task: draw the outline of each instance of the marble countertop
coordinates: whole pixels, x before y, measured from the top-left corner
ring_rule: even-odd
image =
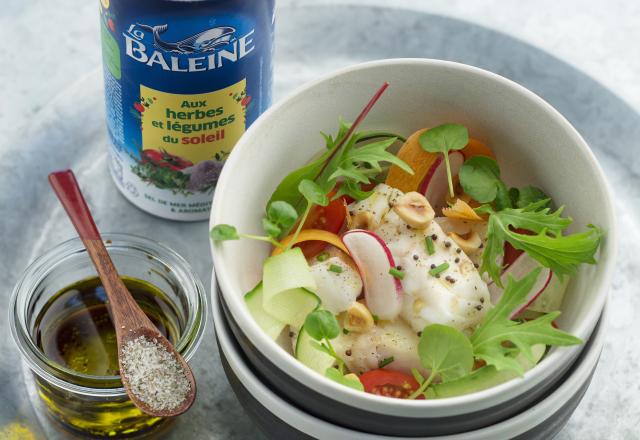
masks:
[[[593,108],[606,100],[591,100],[588,93],[583,93],[584,100],[572,104],[579,109],[572,113],[578,119],[581,114],[602,115],[615,128],[615,119],[619,118],[621,126],[606,133],[582,133],[592,145],[625,140],[618,150],[623,153],[597,153],[604,166],[624,159],[623,152],[640,152],[638,127],[623,126],[640,119],[640,2],[625,0],[600,1],[596,0],[541,0],[526,2],[499,0],[323,0],[278,0],[278,7],[296,11],[313,5],[374,6],[424,12],[469,22],[469,28],[479,26],[499,31],[545,51],[595,80],[600,88],[612,92],[612,104],[607,108]],[[101,63],[98,30],[97,1],[75,0],[3,0],[0,9],[0,91],[0,168],[4,173],[11,172],[3,158],[19,150],[22,134],[58,96],[79,79],[94,73]],[[640,324],[634,315],[640,308],[634,285],[640,266],[633,257],[633,244],[640,244],[640,236],[636,230],[620,249],[620,275],[613,284],[609,323],[610,335],[592,385],[569,423],[558,439],[621,439],[640,438],[640,387],[637,381],[640,357],[632,345],[640,331]],[[629,154],[624,175],[609,175],[615,190],[625,193],[625,211],[619,220],[622,226],[635,224],[640,208],[640,189],[633,186],[622,187],[625,178],[637,183],[640,175],[640,157]],[[254,429],[232,430],[199,434],[197,438],[254,438]],[[278,79],[290,76],[288,63],[276,67],[276,97],[281,97],[293,84]],[[311,63],[298,81],[306,80],[337,66],[319,66]],[[231,397],[224,402],[228,405],[215,411],[236,416],[242,411]],[[6,413],[0,408],[0,439],[3,433],[3,426],[11,422]],[[214,392],[231,393],[227,384],[218,384]],[[371,37],[366,32],[359,37],[364,46]],[[366,14],[372,25],[371,32],[376,32],[373,14]],[[545,66],[529,66],[539,74],[545,70]],[[549,72],[548,82],[561,70]],[[396,56],[410,56],[399,48]],[[330,24],[317,23],[324,27],[331,33]],[[11,289],[5,288],[0,295],[8,295]],[[297,23],[281,23],[290,28]],[[288,55],[280,54],[278,59],[285,60]],[[20,409],[12,414],[27,414]],[[5,260],[13,255],[1,255]]]

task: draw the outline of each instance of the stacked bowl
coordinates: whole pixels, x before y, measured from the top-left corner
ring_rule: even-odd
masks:
[[[278,344],[265,335],[250,316],[242,297],[261,279],[262,263],[269,253],[269,246],[248,240],[213,246],[214,274],[212,292],[215,324],[226,373],[243,405],[270,437],[358,438],[364,436],[478,439],[483,438],[549,438],[565,424],[586,390],[602,348],[605,304],[615,256],[615,223],[611,199],[603,173],[588,146],[568,121],[538,96],[511,81],[481,69],[445,61],[418,59],[400,59],[372,62],[345,69],[301,88],[269,110],[249,129],[236,146],[221,175],[214,200],[211,224],[232,224],[242,231],[259,231],[263,210],[272,190],[288,172],[308,162],[320,149],[319,132],[334,133],[338,118],[353,119],[374,90],[387,81],[391,86],[369,115],[363,128],[380,128],[404,134],[452,120],[464,124],[474,136],[491,146],[499,160],[504,180],[516,186],[532,183],[569,208],[564,212],[573,218],[572,228],[581,229],[592,222],[606,231],[595,266],[582,266],[569,285],[557,325],[586,342],[580,346],[553,348],[540,363],[519,378],[480,392],[444,399],[415,401],[394,399],[358,392],[331,381],[304,366],[289,354],[285,344]]]

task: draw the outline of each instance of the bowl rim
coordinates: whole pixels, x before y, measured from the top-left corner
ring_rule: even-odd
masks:
[[[231,287],[231,282],[225,262],[219,252],[219,246],[210,245],[215,273],[226,303],[232,315],[251,343],[290,377],[328,398],[375,412],[406,417],[423,417],[427,410],[432,417],[457,415],[493,407],[494,399],[504,400],[517,397],[545,379],[545,371],[550,371],[575,359],[583,346],[556,347],[535,367],[525,373],[522,381],[510,381],[491,388],[470,394],[438,400],[398,400],[360,392],[340,385],[308,369],[262,332],[250,315],[242,299],[244,292],[236,292]],[[543,99],[523,86],[492,72],[476,67],[456,62],[423,58],[397,58],[365,62],[340,69],[300,86],[261,115],[251,126],[236,145],[222,172],[214,195],[209,227],[218,223],[217,218],[221,210],[222,194],[232,177],[233,169],[242,165],[240,152],[253,142],[254,134],[269,124],[271,116],[317,86],[353,72],[394,65],[405,65],[452,69],[466,74],[479,76],[499,84],[531,101],[558,123],[569,137],[573,146],[589,163],[594,180],[604,190],[606,215],[610,228],[601,244],[600,256],[606,251],[608,259],[597,263],[604,266],[602,275],[596,279],[593,287],[598,293],[585,319],[578,324],[574,334],[584,340],[588,339],[598,320],[608,296],[607,291],[613,274],[617,244],[617,226],[612,200],[612,193],[597,159],[583,138],[564,116]]]
[[[302,430],[306,427],[315,430],[311,432],[303,431],[307,434],[326,434],[329,430],[335,438],[388,439],[395,437],[361,432],[336,425],[307,413],[278,395],[255,376],[250,367],[245,364],[239,352],[240,348],[234,344],[233,337],[225,322],[216,290],[212,288],[211,300],[216,338],[229,365],[245,387],[258,402],[275,416],[295,429]],[[464,440],[474,435],[480,438],[506,438],[526,432],[534,428],[554,414],[573,397],[582,384],[586,382],[597,365],[604,346],[604,337],[609,314],[606,303],[600,318],[600,323],[594,335],[594,340],[590,350],[586,352],[578,365],[572,367],[570,376],[555,389],[534,405],[512,417],[490,426],[462,433],[441,436],[415,437],[420,439]],[[215,276],[211,285],[215,287]]]

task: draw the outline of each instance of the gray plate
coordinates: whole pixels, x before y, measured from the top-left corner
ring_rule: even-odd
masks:
[[[415,11],[334,6],[281,9],[278,16],[276,71],[276,98],[307,80],[338,67],[370,59],[409,56],[449,59],[474,65],[496,72],[520,83],[544,97],[573,123],[594,149],[616,190],[621,226],[629,233],[621,245],[619,273],[614,285],[609,341],[627,340],[640,333],[640,320],[634,319],[633,310],[640,310],[640,298],[631,290],[633,273],[640,273],[640,261],[633,257],[639,239],[638,230],[640,188],[639,169],[632,169],[639,161],[630,157],[630,151],[639,152],[640,116],[621,99],[584,74],[546,53],[505,35],[468,23]],[[210,276],[210,263],[205,223],[183,224],[160,220],[135,209],[121,197],[109,178],[106,166],[107,143],[104,129],[101,77],[98,71],[62,94],[13,142],[16,147],[0,152],[0,259],[2,266],[0,281],[5,290],[0,297],[0,310],[6,310],[11,287],[25,266],[46,249],[72,236],[74,232],[46,183],[46,175],[50,170],[72,167],[78,175],[101,229],[145,235],[170,245],[191,262],[206,282]],[[169,438],[256,438],[257,430],[247,419],[225,380],[210,324],[205,339],[193,363],[199,383],[199,398],[189,415],[179,419]],[[634,365],[640,365],[640,351],[631,349],[615,352],[610,344],[605,349],[602,366],[594,380],[598,392],[587,393],[588,403],[577,414],[596,408],[589,416],[604,427],[611,418],[634,407],[637,392],[627,384]],[[20,420],[31,426],[41,438],[63,438],[45,417],[36,417],[25,386],[22,382],[18,353],[8,335],[6,318],[1,318],[0,331],[6,335],[0,342],[0,425]],[[615,364],[630,366],[626,369],[614,368]]]

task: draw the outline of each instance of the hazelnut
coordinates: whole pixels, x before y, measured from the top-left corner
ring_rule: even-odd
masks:
[[[344,328],[353,332],[365,332],[374,326],[374,320],[372,315],[366,306],[360,302],[354,302],[347,311],[344,321]]]
[[[421,194],[417,192],[408,192],[399,198],[393,208],[397,215],[410,226],[417,229],[423,229],[427,227],[436,214],[427,199]]]

